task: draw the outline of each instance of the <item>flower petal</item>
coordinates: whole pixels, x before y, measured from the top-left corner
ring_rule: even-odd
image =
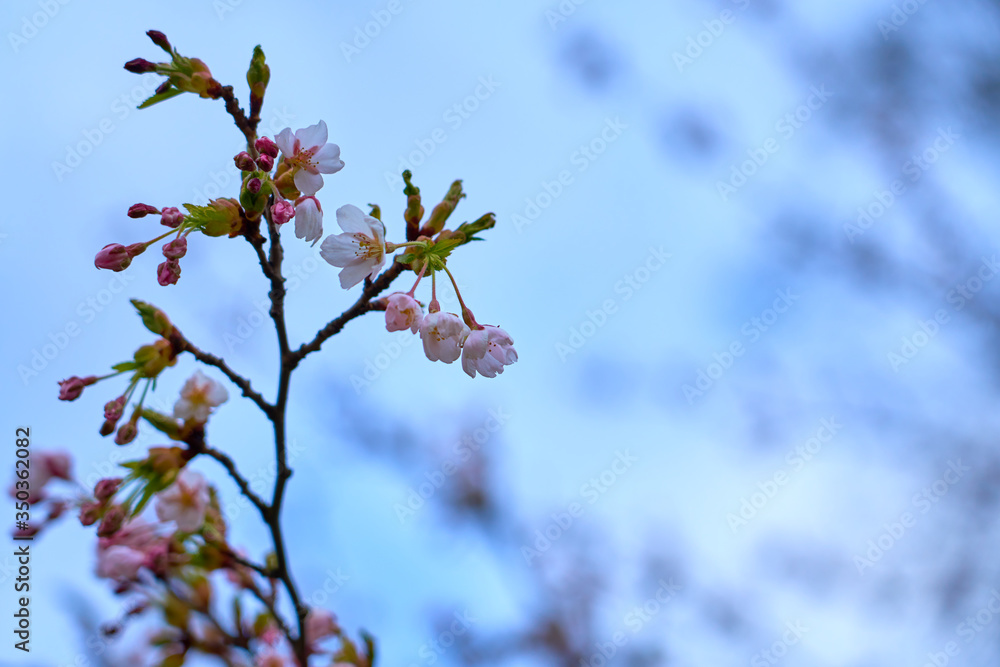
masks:
[[[370,272],[371,261],[367,259],[360,259],[343,268],[339,275],[341,286],[345,289],[349,289],[360,283]]]
[[[337,235],[330,235],[322,242],[320,254],[322,258],[332,265],[338,267],[345,267],[359,259],[360,251],[360,245],[357,238],[352,234],[344,233]]]
[[[328,133],[326,122],[321,120],[316,124],[296,131],[295,136],[301,143],[302,148],[307,149],[323,146],[327,143]]]
[[[275,142],[278,146],[284,156],[291,157],[294,155],[294,147],[295,137],[293,136],[291,128],[286,128],[276,135]]]
[[[353,205],[348,204],[341,207],[336,211],[337,222],[344,231],[350,233],[359,233],[371,236],[371,227],[366,220],[366,216],[361,209]]]
[[[317,169],[320,173],[331,174],[335,173],[343,168],[345,163],[340,159],[340,148],[337,144],[329,143],[323,146],[314,154],[313,159]]]
[[[314,195],[322,188],[324,183],[323,178],[319,173],[312,173],[304,169],[300,169],[295,175],[293,180],[296,187],[303,195]]]

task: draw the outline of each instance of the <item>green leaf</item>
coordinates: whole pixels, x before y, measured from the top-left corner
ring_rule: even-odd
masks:
[[[181,94],[183,91],[176,88],[172,88],[160,93],[155,94],[143,102],[136,108],[143,109]]]
[[[111,367],[114,370],[118,372],[125,372],[133,370],[139,367],[133,360],[128,362],[123,362],[116,364]]]

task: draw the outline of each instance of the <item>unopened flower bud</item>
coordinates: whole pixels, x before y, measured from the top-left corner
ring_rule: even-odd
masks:
[[[125,511],[121,505],[116,505],[107,510],[102,519],[97,531],[98,537],[109,537],[115,534],[123,525],[125,518]]]
[[[95,376],[89,376],[85,378],[81,378],[77,376],[73,376],[65,380],[59,382],[60,389],[59,400],[70,401],[76,400],[82,393],[85,387],[96,383],[99,379]]]
[[[187,238],[182,236],[164,245],[162,249],[163,255],[170,260],[176,260],[181,258],[186,254],[187,248]]]
[[[256,167],[255,162],[248,152],[244,151],[235,156],[234,160],[236,167],[242,171],[254,171]]]
[[[129,71],[136,74],[154,72],[156,69],[156,64],[141,58],[137,58],[125,63],[124,68]]]
[[[80,509],[79,520],[83,526],[89,526],[94,524],[100,517],[101,506],[99,503],[89,502],[82,502]]]
[[[285,200],[280,200],[273,205],[271,209],[272,217],[276,225],[281,225],[286,223],[291,220],[295,212],[295,208],[292,202]]]
[[[122,271],[128,267],[131,262],[131,258],[125,247],[120,244],[112,243],[104,247],[95,257],[95,266],[100,269],[108,269],[117,272]]]
[[[171,85],[169,79],[159,85],[155,90],[155,94],[162,94],[170,90]]]
[[[115,431],[116,426],[117,422],[108,420],[105,420],[99,430],[99,434],[106,437]]]
[[[158,282],[161,286],[165,286],[175,284],[179,279],[181,272],[181,268],[179,262],[175,259],[169,259],[158,266],[157,275]]]
[[[122,482],[122,478],[105,478],[98,481],[95,486],[94,495],[98,501],[103,502],[109,499],[117,492],[120,487]]]
[[[276,143],[268,137],[261,137],[256,140],[254,145],[257,151],[262,155],[266,155],[272,158],[277,158],[279,153],[279,149]]]
[[[115,399],[106,403],[104,410],[105,419],[111,421],[116,422],[121,418],[126,400],[125,394]]]
[[[155,44],[168,53],[172,54],[172,47],[164,33],[156,30],[150,30],[146,33],[153,42]]]
[[[247,189],[253,194],[259,193],[262,186],[262,182],[260,178],[254,178],[250,179],[247,183]]]
[[[128,210],[128,216],[132,218],[141,218],[151,214],[159,214],[160,210],[150,205],[138,203],[131,206]]]
[[[185,216],[177,207],[167,207],[162,210],[161,219],[162,224],[171,228],[177,228],[183,220]]]
[[[274,165],[274,158],[270,156],[265,154],[261,154],[256,161],[258,166],[260,170],[267,172],[271,171]]]
[[[147,249],[148,245],[144,243],[137,243],[135,244],[131,244],[125,248],[126,251],[130,259],[132,259],[137,256],[143,253]]]
[[[117,432],[114,440],[117,445],[125,445],[133,441],[137,435],[138,431],[136,423],[130,420],[120,427]]]

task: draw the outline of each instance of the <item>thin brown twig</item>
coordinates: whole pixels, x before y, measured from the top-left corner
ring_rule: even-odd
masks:
[[[238,387],[242,390],[243,395],[252,400],[266,415],[270,415],[273,408],[258,392],[253,389],[249,380],[232,370],[223,359],[212,354],[201,350],[188,340],[184,338],[182,351],[190,352],[195,358],[205,364],[219,369]]]
[[[388,288],[391,284],[405,269],[403,264],[396,262],[385,271],[374,281],[367,284],[362,294],[356,302],[339,316],[320,329],[312,341],[301,346],[290,355],[293,366],[298,364],[304,357],[313,352],[318,351],[326,340],[335,335],[350,321],[374,309],[370,301]]]

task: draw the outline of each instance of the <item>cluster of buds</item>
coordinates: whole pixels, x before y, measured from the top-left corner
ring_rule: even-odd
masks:
[[[154,63],[141,58],[134,59],[125,64],[125,69],[133,73],[155,73],[168,78],[157,88],[153,96],[142,103],[139,108],[147,107],[185,92],[196,93],[202,98],[217,99],[223,95],[223,86],[215,80],[206,64],[199,59],[181,56],[173,47],[161,31],[151,30],[146,33],[154,43],[166,52],[171,58],[170,62]]]
[[[135,257],[143,253],[151,245],[173,235],[161,248],[164,261],[157,266],[157,279],[161,286],[176,284],[180,277],[181,271],[179,260],[186,255],[189,235],[193,232],[200,232],[207,236],[236,235],[242,229],[243,211],[238,202],[232,199],[218,199],[212,201],[206,206],[184,205],[188,213],[184,214],[176,207],[166,207],[161,210],[148,204],[138,203],[130,207],[127,214],[131,218],[137,219],[152,215],[158,215],[162,224],[170,230],[148,241],[125,246],[117,243],[108,244],[95,256],[95,266],[100,269],[106,269],[118,272],[127,269]]]

